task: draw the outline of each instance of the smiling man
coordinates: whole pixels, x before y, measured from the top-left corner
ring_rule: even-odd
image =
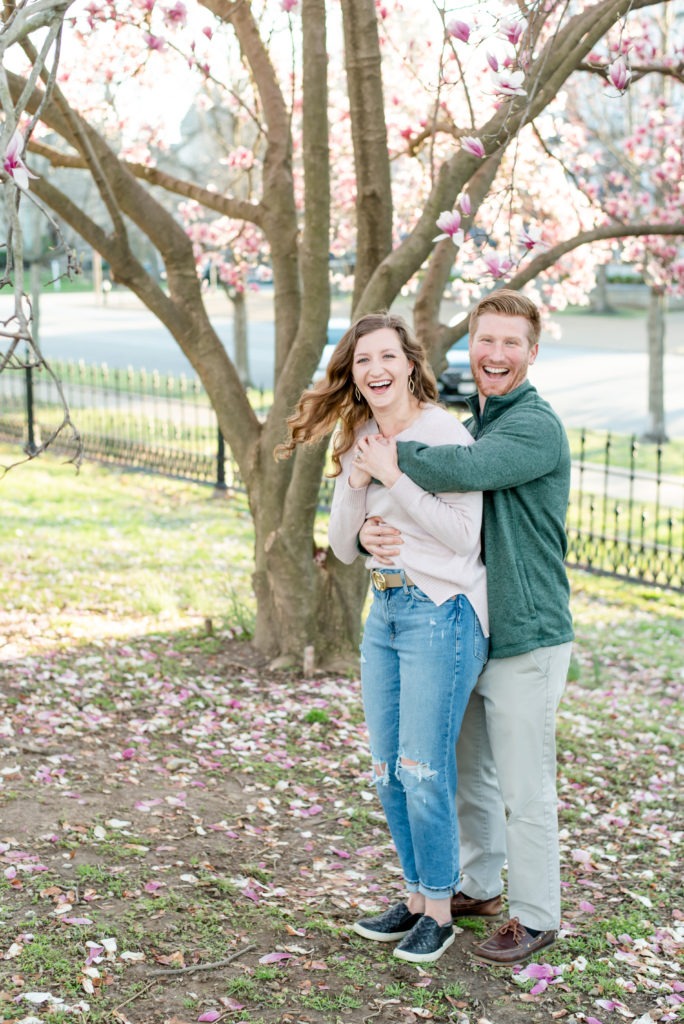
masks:
[[[452,916],[498,916],[502,908],[502,870],[507,860],[509,917],[490,937],[475,946],[475,956],[492,964],[517,964],[554,941],[560,922],[560,881],[556,781],[555,715],[565,685],[573,635],[565,560],[567,545],[565,522],[570,483],[570,451],[565,431],[557,415],[526,378],[537,355],[542,322],[536,304],[515,291],[501,289],[481,299],[470,315],[470,360],[479,395],[468,399],[473,418],[465,423],[476,441],[468,446],[427,446],[413,442],[397,444],[400,469],[426,491],[484,491],[483,556],[486,563],[490,628],[490,658],[471,696],[458,744],[458,804],[462,872],[459,890],[452,899]],[[360,532],[362,546],[384,564],[392,564],[402,537],[382,522],[369,520]]]

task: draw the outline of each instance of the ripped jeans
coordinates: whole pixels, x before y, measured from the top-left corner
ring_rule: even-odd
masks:
[[[408,891],[439,899],[459,889],[459,838],[455,802],[457,776],[455,748],[468,699],[487,658],[488,643],[467,597],[459,594],[438,607],[415,585],[375,591],[361,646],[361,675],[364,709],[370,740],[373,777],[399,858]]]

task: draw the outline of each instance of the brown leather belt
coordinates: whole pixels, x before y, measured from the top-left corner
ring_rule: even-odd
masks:
[[[379,591],[406,586],[414,586],[414,583],[404,571],[387,571],[376,569],[370,569],[371,582],[374,588]]]

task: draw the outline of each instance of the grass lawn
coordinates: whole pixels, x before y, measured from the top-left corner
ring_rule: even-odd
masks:
[[[368,758],[357,674],[302,677],[270,670],[248,643],[255,608],[250,588],[252,530],[244,498],[215,498],[210,488],[85,465],[80,474],[48,457],[9,471],[0,482],[0,545],[4,593],[0,615],[0,1021],[57,1024],[186,1024],[199,1020],[251,1024],[393,1024],[426,1020],[472,1024],[663,1022],[679,1019],[684,991],[677,964],[684,944],[681,771],[684,610],[681,595],[572,572],[577,641],[567,691],[559,716],[559,782],[564,922],[560,940],[524,970],[484,968],[468,955],[474,937],[489,927],[471,918],[441,961],[424,969],[395,961],[391,947],[371,947],[349,930],[351,922],[401,894],[401,879],[376,798],[365,782]]]

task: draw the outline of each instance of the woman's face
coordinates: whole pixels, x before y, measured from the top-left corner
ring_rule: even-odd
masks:
[[[405,400],[408,393],[408,380],[414,368],[413,362],[408,359],[403,350],[399,336],[393,329],[384,327],[360,337],[355,346],[352,368],[353,381],[370,407],[381,409],[392,407],[395,402]]]

